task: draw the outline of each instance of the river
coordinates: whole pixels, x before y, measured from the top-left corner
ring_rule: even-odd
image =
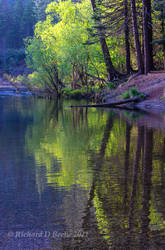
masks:
[[[143,113],[132,113],[125,111],[118,113],[110,109],[94,108],[70,108],[69,105],[79,103],[75,101],[57,102],[25,96],[2,96],[0,100],[0,207],[0,249],[58,249],[104,249],[165,249],[165,146],[164,117],[159,120]]]

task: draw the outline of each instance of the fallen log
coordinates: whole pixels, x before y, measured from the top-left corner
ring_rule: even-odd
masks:
[[[130,103],[134,103],[142,101],[144,98],[140,97],[133,97],[135,98],[131,98],[123,100],[124,99],[117,101],[116,101],[109,103],[105,103],[97,104],[87,105],[71,106],[69,107],[121,107],[119,106],[125,104]]]

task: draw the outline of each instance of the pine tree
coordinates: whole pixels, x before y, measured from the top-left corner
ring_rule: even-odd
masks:
[[[21,33],[22,29],[22,24],[24,8],[23,1],[21,0],[15,0],[14,4],[13,15],[13,31],[15,40],[14,47],[15,48],[20,48],[23,44],[22,37],[23,37]]]
[[[130,57],[131,59],[130,50],[130,39],[129,35],[130,37],[129,33],[130,35],[129,25],[129,21],[128,6],[128,0],[124,0],[124,27],[125,39],[125,43],[126,59],[126,66],[127,74],[130,74],[131,70],[131,61]]]
[[[115,69],[112,62],[108,46],[107,45],[105,31],[100,19],[100,17],[97,17],[97,7],[96,2],[95,0],[91,0],[91,3],[94,15],[96,22],[96,28],[98,32],[98,36],[100,41],[100,43],[102,50],[103,55],[106,67],[108,76],[108,80],[110,81],[114,80],[115,77],[119,75],[118,73]]]
[[[21,35],[22,33],[23,38],[30,36],[34,35],[33,34],[33,33],[35,22],[34,5],[34,1],[32,0],[27,0],[26,4],[25,4],[22,20]]]
[[[142,57],[141,46],[139,37],[138,24],[137,19],[137,15],[136,2],[135,0],[131,0],[131,4],[132,16],[133,29],[134,37],[135,42],[136,54],[138,65],[138,69],[139,73],[144,73],[144,66]]]
[[[143,37],[144,55],[144,72],[146,75],[149,71],[153,70],[153,56],[152,39],[152,27],[151,10],[151,0],[143,0]]]
[[[6,51],[7,43],[9,20],[9,5],[7,0],[1,0],[0,3],[0,52],[2,60],[1,60],[0,64],[4,67],[6,66]]]

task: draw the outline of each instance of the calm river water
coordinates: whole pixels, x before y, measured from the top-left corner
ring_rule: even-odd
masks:
[[[70,108],[71,101],[59,102],[59,103],[31,97],[7,97],[0,97],[0,228],[0,249],[18,250],[45,249],[70,250],[75,249],[125,249],[165,249],[165,145],[164,118],[153,117],[140,113],[132,113],[124,111],[118,114],[109,109],[83,108]]]

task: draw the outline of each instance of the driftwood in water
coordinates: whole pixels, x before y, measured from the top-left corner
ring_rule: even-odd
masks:
[[[140,97],[136,97],[132,98],[128,98],[130,99],[116,101],[109,103],[103,103],[99,104],[87,105],[71,106],[72,107],[120,107],[120,105],[131,103],[139,102],[143,99]]]

